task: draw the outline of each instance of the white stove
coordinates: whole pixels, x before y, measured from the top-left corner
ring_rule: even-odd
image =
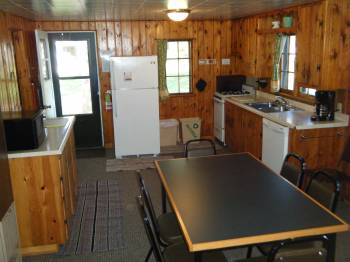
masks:
[[[214,137],[224,144],[225,146],[225,98],[227,98],[237,96],[245,96],[254,95],[255,91],[254,87],[249,86],[245,85],[242,85],[242,91],[233,91],[215,92],[213,100],[214,100]]]

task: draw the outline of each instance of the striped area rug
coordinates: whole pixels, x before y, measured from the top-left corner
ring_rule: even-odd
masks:
[[[105,252],[114,250],[125,247],[122,234],[122,208],[120,196],[120,190],[116,180],[100,180],[92,184],[80,184],[78,192],[78,200],[76,212],[70,222],[70,235],[68,242],[60,250],[59,255],[77,255],[88,254],[96,252]]]

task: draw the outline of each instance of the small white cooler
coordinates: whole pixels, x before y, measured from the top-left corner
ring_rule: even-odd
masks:
[[[165,120],[160,120],[160,146],[167,146],[176,145],[178,141],[179,135],[179,122],[175,119],[163,119]]]

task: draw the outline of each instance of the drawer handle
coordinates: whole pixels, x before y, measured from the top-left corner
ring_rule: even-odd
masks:
[[[335,136],[310,136],[310,137],[303,135],[301,135],[300,138],[302,140],[318,139],[322,138],[326,138],[335,137]],[[344,133],[342,132],[337,132],[336,136],[340,136],[344,136]]]

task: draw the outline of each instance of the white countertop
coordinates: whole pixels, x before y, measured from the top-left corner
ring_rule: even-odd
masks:
[[[312,108],[308,105],[303,106],[303,110],[288,111],[284,112],[270,113],[266,113],[258,110],[245,104],[245,103],[262,102],[270,102],[274,100],[264,95],[255,97],[253,96],[244,96],[230,97],[225,99],[226,101],[236,105],[247,110],[279,124],[291,128],[295,128],[300,130],[305,129],[330,128],[337,127],[344,127],[348,126],[349,120],[349,116],[344,114],[336,113],[334,121],[311,121],[311,117],[314,113],[309,109]],[[301,106],[301,103],[297,102],[296,106]]]
[[[62,154],[72,128],[73,128],[75,120],[75,116],[70,116],[68,117],[62,117],[44,120],[44,123],[46,136],[43,142],[39,148],[31,150],[15,151],[8,152],[8,158],[11,159],[15,158],[34,157],[39,156],[58,155]]]

